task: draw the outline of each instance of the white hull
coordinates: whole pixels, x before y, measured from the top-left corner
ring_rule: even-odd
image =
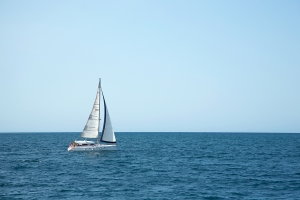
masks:
[[[70,146],[68,149],[68,151],[72,152],[75,151],[94,151],[111,150],[117,150],[117,145],[115,144],[96,144],[92,146]]]

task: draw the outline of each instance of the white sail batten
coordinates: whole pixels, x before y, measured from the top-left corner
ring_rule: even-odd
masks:
[[[116,140],[112,125],[109,114],[105,101],[103,93],[102,92],[103,97],[105,113],[104,120],[103,128],[102,133],[101,141],[103,142],[116,143]]]
[[[91,112],[85,127],[81,135],[81,137],[86,138],[98,138],[98,136],[100,121],[99,115],[100,109],[100,104],[99,106],[100,100],[100,83],[99,85],[95,101]]]

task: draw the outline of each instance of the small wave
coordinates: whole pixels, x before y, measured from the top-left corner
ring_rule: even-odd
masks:
[[[225,199],[217,196],[207,196],[209,197],[204,197],[204,199],[211,200],[220,200]]]
[[[34,162],[42,162],[42,160],[36,159],[24,159],[26,160],[21,160],[21,162],[29,163]]]

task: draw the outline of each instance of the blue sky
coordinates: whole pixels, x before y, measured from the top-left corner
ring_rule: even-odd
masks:
[[[172,0],[130,1],[6,1],[0,0],[0,125],[0,132],[61,131],[82,131],[92,107],[97,88],[98,78],[102,78],[102,85],[115,131],[185,131],[208,132],[220,131],[249,132],[300,132],[300,2],[275,0],[257,1],[176,1]]]

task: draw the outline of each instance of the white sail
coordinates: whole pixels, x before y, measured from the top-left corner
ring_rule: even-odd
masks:
[[[99,127],[100,123],[100,102],[100,82],[99,84],[95,101],[91,112],[89,118],[83,131],[81,135],[81,137],[86,138],[98,138]]]
[[[103,97],[105,113],[104,116],[104,121],[101,140],[103,142],[116,143],[116,140],[112,125],[109,114],[104,97],[103,93],[102,92]]]

